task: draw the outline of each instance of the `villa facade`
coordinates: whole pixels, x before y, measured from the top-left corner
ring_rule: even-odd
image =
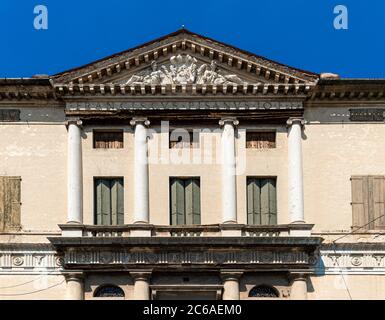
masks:
[[[332,73],[317,74],[287,66],[183,29],[137,47],[56,75],[0,80],[0,299],[224,299],[385,299],[385,121],[385,80],[343,79]]]

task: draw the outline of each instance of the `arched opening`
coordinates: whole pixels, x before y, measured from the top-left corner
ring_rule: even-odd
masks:
[[[279,293],[278,290],[273,287],[266,285],[259,285],[252,288],[249,293],[249,297],[258,298],[277,298],[279,297]]]
[[[103,298],[124,298],[125,296],[125,294],[123,290],[119,287],[115,285],[103,285],[101,286],[100,286],[95,290],[94,297]]]

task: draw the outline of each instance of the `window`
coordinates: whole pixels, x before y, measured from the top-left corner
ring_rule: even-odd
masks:
[[[384,186],[385,176],[352,176],[351,180],[352,188],[352,212],[353,228],[360,228],[369,230],[385,228],[385,191]]]
[[[94,184],[95,182],[95,221],[97,225],[122,225],[124,222],[124,199],[123,178],[96,178]]]
[[[114,285],[104,285],[99,287],[95,290],[94,297],[105,298],[120,298],[125,297],[124,291],[119,287]]]
[[[276,133],[274,132],[246,132],[246,148],[266,149],[271,148],[275,148],[276,146]]]
[[[3,176],[0,179],[0,231],[6,231],[12,229],[16,229],[20,228],[21,191],[21,177]]]
[[[180,130],[176,129],[169,133],[169,147],[170,149],[175,148],[199,148],[199,132],[196,131],[195,134],[192,130],[178,129]]]
[[[93,142],[94,148],[111,149],[116,149],[123,148],[123,131],[121,130],[119,131],[93,131]]]
[[[277,215],[276,192],[276,178],[262,178],[248,177],[247,180],[247,213],[248,215],[247,220],[249,225],[275,225],[277,222]]]
[[[273,287],[265,285],[260,285],[252,288],[249,293],[249,297],[268,298],[278,298],[279,296],[279,292]]]
[[[180,178],[170,178],[170,203],[171,225],[184,225],[199,224],[201,223],[200,206],[200,178],[188,178],[184,179]]]

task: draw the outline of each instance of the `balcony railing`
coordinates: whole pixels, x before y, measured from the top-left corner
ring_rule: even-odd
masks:
[[[60,226],[63,236],[72,236],[73,231],[79,232],[84,237],[135,237],[140,236],[163,237],[216,237],[225,236],[258,237],[279,237],[302,236],[310,236],[313,224],[295,224],[265,225],[225,224],[199,225],[165,226],[166,225],[135,224],[116,226],[83,225],[75,224],[64,224]]]

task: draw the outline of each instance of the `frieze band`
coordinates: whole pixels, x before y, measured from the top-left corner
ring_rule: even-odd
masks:
[[[135,264],[202,264],[208,265],[229,264],[286,264],[311,264],[315,262],[306,252],[285,252],[263,251],[216,252],[201,252],[197,251],[187,252],[138,252],[116,251],[99,251],[77,250],[75,251],[69,251],[65,253],[64,261],[65,265],[90,264],[122,264],[126,265]]]
[[[102,111],[125,110],[171,110],[175,109],[186,110],[203,110],[207,109],[222,110],[258,110],[281,109],[303,109],[303,104],[299,101],[290,102],[272,101],[195,101],[185,101],[183,102],[77,102],[71,102],[67,103],[66,108],[68,110],[85,110],[83,111],[92,110]]]

